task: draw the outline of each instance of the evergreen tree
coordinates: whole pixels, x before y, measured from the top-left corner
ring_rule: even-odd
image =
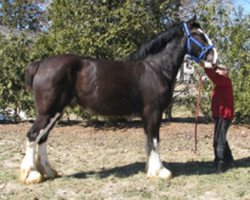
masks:
[[[0,2],[0,24],[20,30],[25,30],[40,31],[40,34],[30,40],[25,35],[17,36],[5,36],[0,35],[0,57],[2,73],[0,79],[0,93],[3,98],[0,101],[0,108],[13,107],[27,110],[34,105],[30,104],[30,98],[23,90],[23,71],[25,67],[29,62],[56,54],[63,53],[72,53],[100,58],[119,59],[124,58],[134,51],[142,44],[153,37],[158,33],[166,29],[166,24],[186,20],[196,12],[199,22],[209,35],[219,52],[219,59],[231,69],[231,75],[234,87],[236,122],[249,122],[250,87],[249,74],[250,68],[249,63],[249,15],[242,15],[242,9],[234,9],[231,0],[210,0],[208,5],[206,0],[181,0],[177,1],[169,0],[147,0],[143,1],[139,0],[86,0],[82,1],[78,0],[40,0],[34,1],[24,0],[20,1],[14,0],[7,0]],[[201,107],[204,114],[208,117],[210,116],[210,94],[212,85],[211,82],[206,82]],[[189,106],[191,110],[195,110],[195,106],[194,97],[192,96],[181,103]],[[197,65],[196,72],[201,73],[202,69]]]

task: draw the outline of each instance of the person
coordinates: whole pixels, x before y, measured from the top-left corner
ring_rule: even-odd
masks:
[[[214,129],[214,142],[213,140],[214,155],[215,157],[213,165],[218,173],[222,173],[229,168],[234,166],[234,161],[230,147],[226,138],[228,129],[234,116],[234,101],[232,84],[231,80],[228,75],[228,68],[222,64],[215,66],[212,68],[206,66],[207,63],[201,62],[205,72],[209,79],[211,79],[214,84],[214,87],[212,93],[212,100],[211,105],[212,115],[215,124]]]

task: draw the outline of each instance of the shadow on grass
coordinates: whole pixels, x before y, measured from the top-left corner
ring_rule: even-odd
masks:
[[[79,179],[83,179],[95,176],[101,178],[101,179],[106,178],[110,176],[115,176],[120,178],[124,178],[132,176],[144,171],[145,166],[145,162],[136,162],[131,164],[110,169],[106,169],[99,171],[80,172],[67,176]],[[166,162],[163,162],[163,165],[172,171],[174,177],[180,176],[183,175],[189,176],[190,175],[206,175],[215,173],[215,171],[212,166],[212,162],[205,162],[191,161],[193,162],[179,163],[171,162],[167,164]],[[236,168],[249,167],[250,167],[250,157],[246,157],[248,158],[244,158],[236,160],[235,161]]]
[[[59,121],[58,125],[63,127],[67,126],[71,126],[80,125],[84,127],[93,127],[97,129],[110,128],[117,130],[127,128],[143,128],[143,124],[141,120],[139,119],[128,120],[126,119],[116,119],[112,120],[102,120],[104,121],[98,120],[73,120],[67,121],[69,120],[63,120]],[[162,125],[164,124],[168,124],[172,122],[179,123],[192,123],[192,124],[196,122],[196,119],[193,117],[184,117],[182,118],[173,118],[170,120],[166,119],[162,119]],[[200,125],[201,124],[206,124],[210,122],[211,121],[204,119],[206,118],[199,117],[198,121]]]

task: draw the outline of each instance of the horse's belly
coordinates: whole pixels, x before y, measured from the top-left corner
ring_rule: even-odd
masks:
[[[141,110],[140,105],[135,102],[137,101],[132,101],[124,99],[115,101],[114,99],[109,101],[101,101],[93,99],[89,100],[86,101],[86,100],[81,103],[79,103],[88,113],[93,114],[101,115],[106,116],[125,116],[136,115],[140,114]]]

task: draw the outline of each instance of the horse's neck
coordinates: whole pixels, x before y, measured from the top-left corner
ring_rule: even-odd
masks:
[[[156,67],[160,69],[162,73],[167,80],[168,81],[174,81],[176,78],[179,69],[184,59],[185,53],[185,44],[179,40],[175,39],[168,43],[167,46],[161,52],[156,55],[152,55],[146,58],[145,60],[150,63],[152,67]]]

